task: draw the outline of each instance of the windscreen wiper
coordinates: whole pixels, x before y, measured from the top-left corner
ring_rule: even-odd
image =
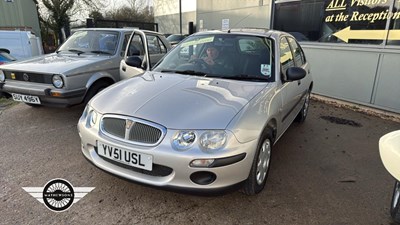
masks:
[[[79,55],[85,52],[77,49],[68,49],[68,51],[77,53]]]
[[[89,52],[97,54],[103,54],[112,55],[112,53],[105,51],[98,50],[94,50]]]
[[[226,79],[238,80],[249,81],[260,81],[267,82],[269,78],[270,77],[264,77],[251,75],[241,74],[237,74],[239,75],[229,76],[221,76],[215,75],[216,76],[211,75],[206,77],[210,77]]]
[[[168,72],[182,74],[187,75],[202,76],[207,76],[207,73],[191,70],[182,70],[184,71],[178,70],[163,70],[160,72]]]

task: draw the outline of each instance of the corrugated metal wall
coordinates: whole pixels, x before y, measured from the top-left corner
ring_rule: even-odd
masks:
[[[24,26],[25,27],[30,27],[37,36],[40,36],[40,29],[38,15],[36,7],[36,4],[34,0],[0,0],[0,28],[15,27],[21,27],[22,30]]]

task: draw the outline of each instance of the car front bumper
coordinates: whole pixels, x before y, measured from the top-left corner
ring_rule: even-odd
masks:
[[[130,144],[120,142],[102,134],[96,128],[88,128],[85,122],[81,119],[78,124],[78,128],[81,139],[81,150],[86,159],[99,168],[114,175],[133,181],[153,186],[183,191],[210,192],[226,189],[241,183],[248,178],[257,145],[257,139],[246,143],[240,143],[232,136],[227,143],[227,147],[215,153],[205,153],[194,147],[185,151],[177,151],[172,148],[170,140],[175,131],[168,130],[164,138],[160,144],[156,146],[150,147],[137,146]],[[149,155],[153,157],[153,171],[148,171],[120,164],[99,155],[96,150],[98,141],[105,143],[137,153]],[[219,160],[220,166],[209,168],[190,167],[190,162],[195,159],[209,159],[211,158]],[[196,176],[204,176],[207,180],[207,176],[212,174],[215,175],[215,179],[211,182],[200,184],[196,180]],[[169,172],[162,174],[157,173],[157,170],[169,167]]]
[[[83,88],[74,90],[56,89],[53,85],[49,84],[45,84],[28,82],[8,80],[0,85],[0,92],[3,92],[10,97],[12,93],[27,95],[36,96],[40,99],[41,105],[61,107],[65,107],[78,104],[82,102],[86,92],[86,88]]]

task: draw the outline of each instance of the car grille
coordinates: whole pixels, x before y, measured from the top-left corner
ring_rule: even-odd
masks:
[[[128,142],[140,145],[150,146],[158,144],[162,139],[165,133],[165,128],[157,124],[152,123],[147,121],[140,120],[135,118],[119,116],[106,116],[102,118],[101,125],[101,129],[103,133],[114,138]]]
[[[52,75],[48,75],[35,73],[24,72],[20,72],[4,71],[6,78],[6,79],[22,81],[30,82],[41,83],[52,84]],[[15,75],[13,76],[12,77],[12,72]],[[25,77],[24,79],[24,74],[26,74]]]
[[[108,162],[126,169],[128,169],[138,173],[140,173],[151,176],[160,177],[164,177],[170,175],[173,171],[173,169],[169,167],[157,164],[153,164],[152,168],[152,172],[147,170],[134,167],[121,163],[111,160],[102,156],[100,156],[102,159]]]

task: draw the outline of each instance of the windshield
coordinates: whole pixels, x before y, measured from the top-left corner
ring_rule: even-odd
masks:
[[[250,80],[271,82],[275,80],[274,71],[274,62],[273,57],[274,51],[272,41],[270,38],[247,35],[241,35],[229,34],[210,34],[191,36],[174,48],[154,69],[154,71],[163,72],[170,72],[188,75],[198,76],[215,77],[230,79]]]
[[[85,31],[77,31],[60,47],[58,51],[69,51],[74,52],[79,54],[88,53],[114,55],[118,46],[118,32],[108,31],[89,30]]]
[[[14,61],[17,59],[7,53],[5,52],[0,51],[0,61]]]

